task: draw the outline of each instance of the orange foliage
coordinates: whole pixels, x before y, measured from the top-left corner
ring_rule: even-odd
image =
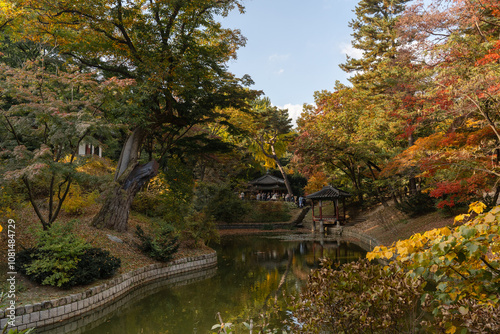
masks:
[[[328,184],[328,181],[326,176],[324,172],[320,171],[317,171],[310,177],[307,184],[304,189],[306,194],[310,194],[320,190],[326,185]]]

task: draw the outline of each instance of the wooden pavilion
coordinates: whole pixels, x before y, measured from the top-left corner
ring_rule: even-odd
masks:
[[[254,192],[272,192],[281,193],[286,192],[286,188],[285,181],[282,179],[274,176],[267,174],[249,182],[250,186],[250,190]]]
[[[345,198],[352,196],[350,193],[340,190],[330,185],[325,187],[321,190],[305,197],[312,201],[312,209],[313,229],[316,230],[316,222],[319,222],[320,226],[320,231],[323,232],[325,225],[333,225],[340,226],[341,222],[346,222],[346,217]],[[324,201],[332,201],[334,206],[334,215],[323,215],[323,205]],[[339,200],[342,200],[343,214],[340,215]],[[315,208],[319,208],[318,212],[316,212]]]

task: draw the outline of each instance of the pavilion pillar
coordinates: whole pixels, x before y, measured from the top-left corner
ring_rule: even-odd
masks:
[[[335,215],[337,222],[339,219],[339,205],[337,197],[334,201],[335,207]]]
[[[320,199],[319,204],[319,213],[320,221],[324,220],[323,219],[322,214],[322,202]]]
[[[323,236],[324,232],[324,226],[322,212],[322,200],[320,200],[319,203],[319,211],[320,221],[319,219],[320,227],[320,232]]]
[[[312,232],[315,232],[316,230],[315,211],[315,207],[314,203],[315,203],[313,199],[312,201]]]
[[[342,200],[343,204],[343,219],[345,223],[346,221],[346,210],[345,197],[342,198],[343,202]]]

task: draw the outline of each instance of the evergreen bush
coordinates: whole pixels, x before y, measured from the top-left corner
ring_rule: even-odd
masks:
[[[174,228],[170,225],[162,226],[157,233],[153,236],[146,234],[141,227],[137,225],[135,234],[140,240],[138,247],[144,254],[158,261],[167,262],[171,260],[179,248],[178,237],[174,235]]]
[[[55,225],[50,230],[39,233],[37,247],[26,249],[16,254],[16,266],[18,271],[26,276],[31,280],[39,284],[55,286],[65,288],[77,285],[82,285],[87,284],[99,279],[108,278],[112,276],[120,266],[120,259],[112,256],[106,251],[96,248],[92,248],[83,239],[76,236],[71,232],[69,226],[63,226]]]
[[[96,280],[109,278],[114,275],[121,265],[121,261],[120,259],[110,255],[109,251],[98,248],[88,248],[80,258],[76,268],[73,273],[73,279],[70,285],[83,285],[88,284]]]

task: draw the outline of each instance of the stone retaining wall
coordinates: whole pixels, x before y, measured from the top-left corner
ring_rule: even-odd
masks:
[[[345,227],[342,231],[342,239],[348,241],[350,240],[348,239],[355,239],[357,244],[361,247],[367,251],[372,251],[374,247],[381,245],[381,244],[377,239],[370,236],[366,234],[361,233],[354,229],[348,228],[350,227]]]
[[[222,230],[243,229],[248,229],[269,230],[276,229],[289,228],[293,225],[290,223],[236,223],[232,224],[219,224],[217,225],[218,229]]]
[[[8,328],[22,330],[28,328],[45,326],[81,315],[90,311],[101,307],[108,303],[112,302],[121,296],[145,283],[170,276],[208,268],[217,266],[217,255],[215,251],[201,256],[184,258],[173,261],[167,264],[153,264],[121,275],[101,285],[89,289],[83,292],[52,300],[38,303],[31,305],[18,306],[15,311],[16,317],[15,322],[16,326]],[[7,310],[3,309],[0,312],[0,328],[4,328],[9,320]]]

